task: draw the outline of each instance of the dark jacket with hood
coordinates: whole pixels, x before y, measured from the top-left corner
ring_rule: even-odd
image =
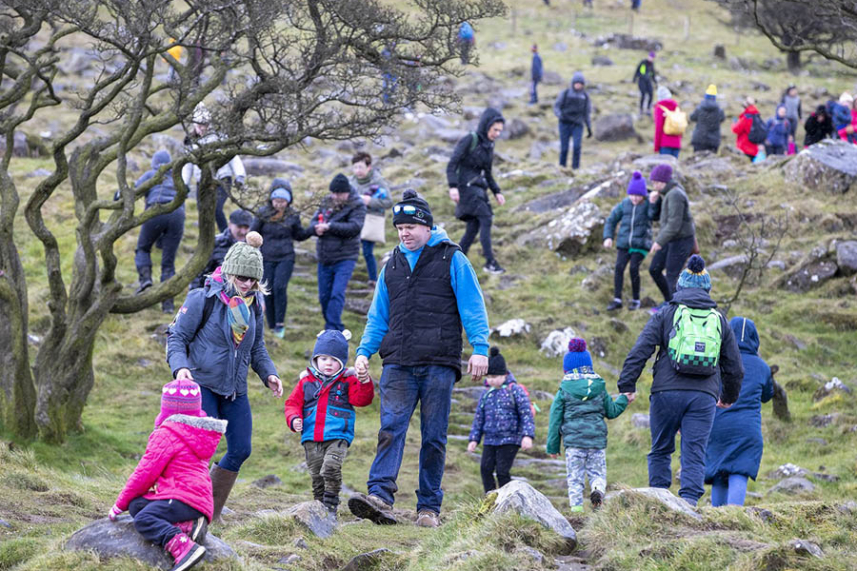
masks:
[[[227,252],[237,241],[228,227],[223,232],[215,236],[215,242],[213,250],[208,262],[202,271],[191,283],[189,287],[191,290],[204,287],[207,276],[211,275],[217,268],[221,266]]]
[[[492,168],[494,152],[494,142],[488,139],[488,131],[493,124],[505,121],[501,113],[495,109],[488,107],[481,115],[475,135],[468,133],[457,144],[448,164],[446,173],[449,188],[458,188],[460,198],[455,211],[455,216],[462,220],[483,216],[489,216],[493,213],[487,192],[489,190],[496,195],[502,193],[492,174]]]
[[[681,374],[674,369],[668,355],[668,345],[673,326],[673,318],[678,305],[684,305],[696,309],[716,308],[716,304],[705,289],[698,288],[684,288],[677,290],[671,302],[650,318],[625,360],[618,384],[619,391],[623,393],[636,392],[636,383],[647,362],[657,346],[659,350],[654,364],[651,393],[678,390],[700,391],[709,394],[725,403],[734,403],[738,397],[744,372],[737,344],[732,329],[721,315],[721,344],[718,370],[710,376],[696,376]]]
[[[706,96],[693,112],[690,116],[690,120],[696,123],[692,136],[691,142],[692,146],[713,149],[719,147],[721,140],[721,134],[720,125],[725,119],[725,115],[724,111],[717,103],[716,98],[712,97]]]
[[[689,200],[685,191],[674,179],[666,184],[662,193],[660,217],[660,230],[655,240],[663,247],[672,241],[695,236],[695,226],[690,210]]]
[[[654,62],[647,59],[642,59],[636,68],[632,82],[637,83],[641,80],[654,83],[656,74]]]
[[[318,238],[316,247],[318,262],[324,265],[332,265],[342,261],[358,259],[360,252],[360,235],[365,219],[366,207],[354,188],[352,187],[348,200],[340,204],[336,204],[330,195],[326,196],[312,218],[308,227],[302,231],[300,240],[315,235],[315,226],[320,222],[328,223],[330,227],[323,235]]]
[[[804,146],[809,146],[817,143],[826,138],[833,137],[834,133],[833,125],[831,117],[827,113],[825,107],[822,105],[818,107],[815,113],[812,113],[805,123],[805,137]],[[822,116],[824,120],[819,120]]]
[[[785,109],[785,106],[780,105],[777,109],[777,113],[775,117],[768,120],[767,125],[768,132],[767,143],[772,146],[785,148],[788,144],[788,139],[791,133],[791,127],[790,120],[786,117],[779,117],[779,109]]]
[[[754,322],[746,318],[736,317],[729,322],[738,344],[744,369],[743,381],[737,401],[729,409],[717,409],[706,452],[705,473],[705,482],[709,484],[717,478],[737,474],[755,479],[761,462],[763,447],[761,405],[773,397],[774,390],[773,379],[770,367],[758,356],[759,338]]]
[[[165,172],[161,181],[153,186],[147,191],[145,201],[145,207],[148,208],[153,205],[172,202],[176,195],[176,190],[172,176],[172,169]],[[135,188],[142,185],[156,175],[160,167],[171,162],[171,156],[167,151],[161,150],[154,154],[151,161],[151,169],[145,172],[135,183]],[[120,192],[118,189],[114,195],[114,200],[121,200]],[[182,204],[179,208],[183,208]]]
[[[257,231],[263,238],[263,243],[260,249],[265,262],[278,261],[294,256],[294,240],[302,241],[308,238],[301,225],[299,213],[291,208],[291,203],[286,209],[281,217],[276,220],[277,212],[269,198],[267,204],[259,210],[258,215],[251,226],[251,231]],[[286,181],[282,179],[274,179],[270,191],[283,186],[288,186]]]
[[[523,437],[535,438],[535,430],[534,421],[529,399],[523,388],[516,382],[511,374],[507,374],[506,379],[500,388],[491,387],[483,393],[477,405],[469,437],[469,441],[479,442],[484,437],[484,444],[492,446],[513,445],[520,445]]]
[[[539,54],[535,52],[532,57],[531,72],[531,77],[532,81],[537,83],[542,81],[543,77],[543,66],[542,59]]]
[[[605,223],[603,234],[603,239],[613,239],[616,232],[616,226],[619,225],[618,234],[616,238],[616,247],[620,249],[629,249],[650,250],[652,245],[652,221],[659,219],[661,200],[653,204],[646,199],[638,205],[634,205],[630,198],[624,198],[611,212]]]
[[[585,125],[589,131],[591,129],[590,119],[591,113],[591,101],[584,87],[578,91],[573,88],[575,83],[582,83],[585,87],[585,80],[582,72],[575,72],[572,78],[570,87],[560,93],[555,101],[553,108],[555,116],[562,122],[574,124]]]

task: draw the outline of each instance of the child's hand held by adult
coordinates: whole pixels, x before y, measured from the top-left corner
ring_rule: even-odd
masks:
[[[470,441],[467,447],[467,451],[471,453],[475,452],[476,449],[478,444],[476,441]]]
[[[522,438],[521,445],[521,449],[526,450],[530,450],[533,446],[533,441],[531,437],[526,436]]]

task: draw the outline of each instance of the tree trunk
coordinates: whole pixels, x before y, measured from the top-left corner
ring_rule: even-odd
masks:
[[[793,74],[798,74],[802,69],[801,56],[801,52],[797,51],[791,51],[787,53],[787,66],[789,71]]]

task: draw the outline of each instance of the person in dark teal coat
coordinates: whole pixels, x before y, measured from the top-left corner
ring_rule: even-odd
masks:
[[[771,368],[757,355],[760,343],[756,326],[752,320],[742,317],[733,317],[730,323],[739,347],[744,369],[744,376],[738,400],[729,409],[717,409],[706,452],[705,484],[712,484],[711,500],[714,507],[725,505],[744,505],[748,478],[756,479],[763,452],[763,440],[761,426],[761,405],[773,398],[774,388]]]

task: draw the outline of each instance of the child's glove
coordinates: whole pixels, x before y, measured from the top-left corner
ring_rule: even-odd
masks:
[[[294,431],[297,432],[302,432],[303,422],[301,418],[295,418],[292,422],[292,426]]]
[[[122,512],[118,507],[114,504],[111,508],[108,513],[108,518],[111,522],[115,522],[117,518]]]

